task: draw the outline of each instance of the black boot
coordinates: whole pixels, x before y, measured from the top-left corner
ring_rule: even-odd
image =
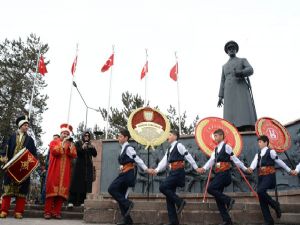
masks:
[[[281,213],[280,203],[278,202],[274,202],[274,205],[271,207],[275,210],[277,218],[281,218],[281,215],[282,211]]]
[[[134,204],[131,200],[128,208],[125,214],[125,217],[129,216],[131,211],[134,206]]]
[[[133,221],[130,215],[125,217],[122,219],[123,220],[116,224],[119,225],[132,225],[133,223]]]
[[[218,225],[233,225],[232,221],[226,221],[228,222],[224,222]]]

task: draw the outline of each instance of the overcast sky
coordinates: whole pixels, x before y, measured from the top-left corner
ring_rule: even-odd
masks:
[[[111,53],[112,44],[115,44],[115,64],[113,72],[111,106],[116,107],[121,106],[121,93],[127,90],[144,96],[144,82],[139,79],[141,70],[145,61],[145,47],[149,52],[148,97],[152,106],[158,105],[164,112],[170,104],[177,106],[176,83],[169,78],[169,72],[175,61],[173,51],[178,51],[181,100],[182,111],[186,110],[190,121],[198,114],[202,118],[209,116],[222,117],[222,109],[216,108],[222,67],[228,58],[223,49],[228,40],[236,40],[240,46],[239,57],[246,57],[255,70],[251,79],[258,117],[270,116],[284,123],[300,118],[299,78],[300,50],[300,1],[294,0],[236,0],[108,0],[19,0],[1,1],[0,28],[0,36],[1,40],[28,36],[32,32],[40,36],[43,42],[49,44],[50,50],[44,57],[51,61],[45,79],[48,86],[45,91],[49,96],[48,105],[49,109],[44,115],[43,129],[45,133],[42,140],[47,144],[51,139],[52,134],[59,132],[59,125],[67,120],[68,103],[72,77],[70,70],[75,55],[76,43],[79,43],[78,64],[75,79],[79,88],[90,107],[107,107],[108,100],[109,72],[101,74],[100,69]],[[70,123],[76,127],[80,121],[85,121],[85,108],[77,92],[73,91]],[[105,126],[99,113],[89,111],[88,126],[91,127],[96,123],[101,126]]]

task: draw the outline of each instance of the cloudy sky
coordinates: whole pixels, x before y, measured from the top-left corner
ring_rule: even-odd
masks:
[[[118,107],[121,103],[121,93],[127,90],[144,96],[144,82],[138,79],[145,60],[145,47],[149,52],[148,97],[153,106],[158,105],[163,112],[171,104],[177,106],[176,83],[169,78],[169,71],[175,62],[174,51],[178,52],[180,78],[181,108],[187,111],[190,122],[197,114],[202,118],[209,116],[222,116],[222,109],[216,107],[222,66],[228,58],[223,49],[227,40],[236,40],[240,46],[239,57],[246,57],[255,70],[254,74],[251,78],[258,116],[270,116],[284,123],[300,118],[299,90],[300,38],[300,2],[296,0],[190,0],[46,0],[11,0],[1,2],[0,29],[0,39],[24,37],[33,32],[40,36],[43,42],[49,44],[51,50],[44,56],[51,61],[45,79],[48,85],[45,91],[49,96],[48,105],[49,109],[44,115],[43,128],[45,132],[43,139],[45,143],[49,142],[53,133],[58,133],[59,125],[67,120],[68,104],[72,77],[70,71],[76,48],[76,43],[79,43],[78,65],[75,78],[79,88],[90,107],[107,107],[108,99],[109,73],[101,73],[100,69],[111,53],[112,45],[115,45],[115,64],[113,72],[111,106]],[[85,121],[85,108],[77,92],[73,89],[70,123],[76,127],[80,121]],[[101,126],[106,126],[98,112],[89,111],[88,126],[92,127],[96,123]]]

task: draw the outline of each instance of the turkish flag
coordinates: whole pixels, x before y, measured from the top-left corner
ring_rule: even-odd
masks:
[[[175,81],[177,81],[178,75],[178,63],[176,63],[172,68],[170,72],[170,78],[174,80]]]
[[[74,75],[76,70],[77,62],[77,54],[74,60],[71,68],[71,72],[74,77]]]
[[[105,71],[109,70],[110,67],[114,65],[114,54],[112,54],[106,62],[101,69],[101,72],[107,72]]]
[[[146,75],[148,72],[148,61],[147,61],[142,70],[141,75],[141,79],[143,79]]]
[[[45,65],[43,56],[41,55],[39,60],[38,71],[38,72],[44,76],[47,71],[46,65]]]

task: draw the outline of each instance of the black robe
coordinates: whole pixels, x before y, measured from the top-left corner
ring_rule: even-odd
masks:
[[[82,149],[83,141],[79,141],[74,144],[76,145],[75,146],[77,151],[77,158],[74,167],[72,171],[72,176],[70,189],[70,193],[74,193],[72,194],[78,193],[83,194],[90,193],[92,192],[93,172],[93,166],[92,157],[96,157],[97,156],[97,152],[94,146],[90,144],[89,144],[87,149]]]
[[[30,181],[30,177],[28,177],[25,181],[20,184],[17,184],[14,182],[12,180],[7,174],[4,174],[4,178],[3,187],[4,191],[3,196],[5,196],[26,197],[29,191]],[[37,150],[34,141],[31,137],[26,134],[24,134],[24,141],[20,149],[16,149],[16,148],[18,133],[16,132],[10,137],[7,143],[7,153],[8,161],[12,159],[15,154],[15,150],[19,151],[25,147],[36,157],[37,155]],[[5,157],[5,153],[1,153],[4,154]]]

